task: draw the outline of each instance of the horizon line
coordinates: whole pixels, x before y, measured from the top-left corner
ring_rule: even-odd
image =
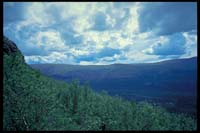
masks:
[[[31,65],[46,65],[44,64],[53,65],[65,65],[80,66],[101,66],[116,65],[127,65],[142,64],[153,64],[165,62],[177,60],[182,60],[196,58],[199,56],[194,56],[192,57],[181,58],[173,59],[164,60],[153,62],[145,62],[131,63],[118,63],[104,64],[92,64],[88,65],[78,64],[73,64],[59,63],[27,63],[26,61],[26,64]]]

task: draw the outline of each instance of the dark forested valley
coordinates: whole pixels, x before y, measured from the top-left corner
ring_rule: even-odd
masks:
[[[180,112],[187,113],[192,115],[196,115],[196,103],[197,99],[196,95],[197,81],[197,57],[185,59],[179,59],[154,63],[128,64],[99,65],[90,65],[86,66],[76,65],[54,64],[33,64],[30,66],[38,70],[42,73],[52,78],[68,82],[78,79],[83,85],[86,81],[92,88],[92,89],[98,92],[104,89],[110,95],[114,96],[118,95],[128,100],[144,101],[145,100],[152,103],[160,105],[172,112]]]

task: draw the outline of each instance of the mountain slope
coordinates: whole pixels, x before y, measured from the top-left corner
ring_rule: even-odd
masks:
[[[148,88],[152,91],[156,89],[164,89],[166,92],[168,88],[173,89],[173,92],[177,90],[182,93],[184,91],[180,91],[180,89],[185,90],[190,92],[186,92],[186,95],[196,95],[197,67],[197,62],[195,57],[190,59],[180,60],[175,60],[157,63],[147,64],[117,64],[105,66],[81,66],[75,65],[53,64],[32,64],[31,67],[39,70],[46,75],[53,77],[57,79],[61,79],[65,81],[69,81],[76,78],[82,81],[89,81],[94,88],[99,89],[108,89],[108,92],[110,87],[114,89],[123,89],[123,92],[126,88],[119,84],[123,82],[118,82],[118,80],[132,81],[128,84],[132,85],[128,89],[140,89]],[[110,80],[116,81],[115,84],[103,84],[103,82]],[[173,86],[176,84],[178,86]]]
[[[111,95],[118,95],[124,98],[128,99],[145,100],[152,101],[155,103],[160,104],[172,111],[185,112],[185,113],[194,114],[196,113],[196,109],[197,79],[197,57],[185,59],[179,59],[154,63],[132,64],[120,64],[93,66],[92,65],[86,66],[73,65],[57,64],[34,64],[30,66],[51,77],[56,79],[65,81],[70,82],[74,79],[79,79],[82,83],[88,81],[91,86],[95,90],[99,91],[103,89],[107,91]]]
[[[77,81],[67,84],[63,82],[54,80],[45,76],[44,76],[37,71],[33,69],[24,62],[24,57],[13,42],[4,37],[3,52],[3,130],[19,130],[17,131],[25,130],[102,130],[102,126],[107,130],[196,130],[196,119],[190,117],[184,114],[176,114],[170,113],[158,106],[154,106],[145,102],[141,103],[129,102],[119,98],[113,98],[103,93],[94,93],[87,85],[83,86],[80,86]]]
[[[4,74],[3,82],[4,88],[3,92],[4,110],[3,109],[4,115],[4,123],[3,127],[7,130],[19,130],[42,129],[44,126],[47,130],[49,128],[47,124],[48,119],[52,119],[55,117],[49,114],[53,112],[52,108],[57,108],[56,102],[57,103],[59,98],[56,98],[58,94],[58,90],[63,88],[67,84],[60,83],[52,80],[42,75],[38,71],[34,70],[24,62],[24,57],[13,42],[4,37],[3,52],[3,76]],[[49,106],[45,106],[46,103]]]

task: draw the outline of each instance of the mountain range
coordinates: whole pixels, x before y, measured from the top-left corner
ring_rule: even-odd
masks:
[[[192,58],[184,59],[177,59],[154,63],[123,64],[101,65],[79,65],[57,64],[32,64],[31,67],[38,70],[42,73],[46,75],[55,79],[70,82],[73,80],[78,79],[82,84],[86,82],[96,91],[100,91],[105,90],[109,94],[113,96],[117,95],[129,100],[134,100],[139,101],[146,100],[158,104],[160,104],[171,110],[175,111],[188,112],[192,113],[196,112],[196,105],[197,83],[197,56]]]

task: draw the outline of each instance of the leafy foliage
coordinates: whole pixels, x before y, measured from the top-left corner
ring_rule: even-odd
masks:
[[[3,72],[3,83],[4,87],[3,92],[3,126],[4,130],[102,130],[102,125],[104,125],[106,130],[196,130],[196,120],[183,114],[172,114],[160,107],[152,105],[146,102],[137,103],[133,101],[129,102],[119,97],[111,97],[105,92],[97,93],[93,92],[87,84],[81,86],[78,81],[74,81],[71,83],[67,84],[63,82],[54,80],[44,76],[24,63],[23,57],[19,51],[11,54],[4,53]]]
[[[29,65],[33,68],[40,71],[42,73],[55,79],[62,80],[70,83],[73,79],[79,78],[81,84],[83,83],[88,80],[93,90],[98,91],[105,89],[111,96],[118,95],[128,100],[134,99],[138,101],[148,100],[148,102],[152,102],[158,104],[166,109],[171,112],[184,113],[196,116],[197,96],[197,56],[192,58],[184,59],[174,59],[172,60],[154,63],[122,64],[100,65],[78,65],[56,64],[35,64]]]

